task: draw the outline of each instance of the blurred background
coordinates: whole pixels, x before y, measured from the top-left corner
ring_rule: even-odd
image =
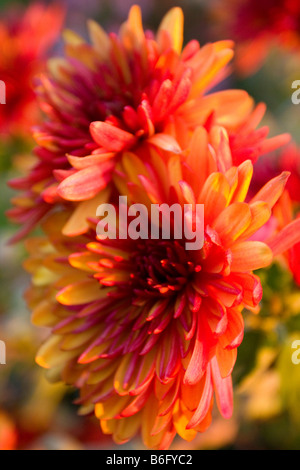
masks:
[[[162,0],[69,0],[52,2],[38,2],[39,10],[31,10],[37,2],[0,0],[0,79],[7,83],[7,104],[0,107],[0,339],[6,343],[7,352],[6,365],[0,365],[0,449],[110,449],[117,448],[109,438],[102,435],[97,419],[78,417],[76,406],[72,404],[76,396],[74,392],[60,384],[50,386],[45,379],[43,372],[35,363],[34,356],[45,332],[32,326],[23,296],[30,279],[20,268],[25,255],[23,244],[11,246],[7,242],[16,229],[6,220],[5,213],[14,194],[5,184],[8,180],[23,173],[32,163],[31,151],[34,146],[29,129],[40,117],[32,89],[35,75],[44,69],[47,57],[63,54],[61,30],[67,27],[86,37],[86,20],[93,17],[107,30],[116,31],[127,16],[129,7],[135,3],[142,7],[145,29],[156,29],[163,15],[173,6],[181,6],[185,16],[185,41],[196,38],[202,44],[220,39],[234,39],[236,43],[236,58],[232,66],[231,74],[222,86],[247,90],[257,102],[266,102],[268,110],[263,123],[270,126],[270,135],[291,132],[295,145],[286,158],[296,171],[294,184],[295,200],[300,199],[300,188],[297,176],[300,171],[299,143],[300,105],[294,105],[291,100],[293,80],[300,80],[300,15],[299,0],[294,1],[197,0],[182,1]],[[235,384],[235,410],[233,418],[227,422],[216,414],[211,428],[191,443],[175,440],[173,449],[300,449],[300,366],[291,362],[293,340],[300,339],[300,295],[299,286],[283,261],[259,273],[264,286],[264,298],[259,316],[245,312],[246,326],[245,338],[239,350],[237,363],[233,376]],[[259,184],[273,176],[282,155],[268,155],[258,163]],[[24,41],[20,41],[23,33],[31,38],[31,51],[24,50]],[[138,439],[124,447],[131,449],[144,448]],[[265,6],[262,13],[260,3]]]

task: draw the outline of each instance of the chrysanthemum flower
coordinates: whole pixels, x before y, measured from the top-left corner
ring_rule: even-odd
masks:
[[[60,378],[80,389],[79,403],[83,412],[95,412],[105,433],[112,434],[117,443],[128,442],[140,429],[146,447],[163,449],[169,446],[176,433],[186,440],[192,440],[198,431],[204,431],[210,424],[214,395],[221,414],[226,418],[231,417],[233,402],[231,373],[235,363],[238,347],[243,337],[243,318],[241,312],[245,306],[256,311],[262,295],[260,280],[252,271],[269,265],[284,243],[284,249],[300,236],[299,223],[282,234],[276,234],[268,244],[251,240],[257,230],[270,219],[272,208],[282,193],[289,174],[284,173],[266,184],[249,202],[245,202],[252,175],[252,163],[248,160],[238,166],[233,166],[226,132],[215,129],[218,142],[214,149],[209,144],[209,132],[202,126],[195,133],[188,151],[183,155],[152,149],[144,163],[134,153],[126,152],[118,164],[114,178],[116,186],[133,202],[143,202],[147,207],[152,203],[205,204],[205,238],[203,248],[195,251],[187,250],[184,239],[98,240],[92,220],[87,234],[71,238],[61,234],[69,213],[61,212],[50,216],[44,224],[45,238],[29,241],[28,246],[31,256],[25,266],[33,275],[33,286],[26,295],[36,324],[52,328],[50,336],[37,355],[37,362],[48,370],[49,379],[56,380]]]
[[[0,23],[0,79],[5,82],[6,92],[6,104],[0,106],[0,134],[2,138],[15,134],[29,134],[31,125],[37,123],[39,112],[33,89],[33,78],[43,69],[47,53],[57,37],[62,26],[64,15],[63,8],[57,4],[46,7],[36,1],[24,12],[6,10]]]
[[[156,35],[143,30],[139,6],[131,9],[128,20],[121,28],[119,34],[106,34],[93,20],[89,24],[91,45],[70,31],[65,32],[66,57],[49,62],[49,72],[42,76],[37,90],[43,110],[48,118],[34,133],[38,146],[35,152],[39,160],[29,175],[23,179],[12,182],[10,186],[25,192],[14,200],[15,207],[9,214],[11,218],[24,226],[20,235],[25,235],[48,211],[58,204],[64,204],[76,208],[76,212],[68,225],[64,229],[64,233],[70,235],[82,233],[87,229],[86,216],[94,215],[96,206],[108,197],[109,189],[103,195],[103,189],[109,186],[116,163],[124,151],[153,147],[175,152],[179,152],[187,147],[191,133],[199,124],[209,129],[216,125],[222,125],[229,134],[230,146],[234,162],[238,164],[247,159],[255,160],[258,156],[283,142],[282,138],[266,141],[268,128],[256,129],[264,113],[264,106],[260,105],[255,110],[253,101],[246,92],[239,90],[229,90],[208,93],[224,75],[224,70],[233,54],[231,41],[222,41],[200,47],[197,41],[191,41],[182,50],[183,36],[183,16],[180,8],[173,8],[163,20]]]
[[[263,2],[259,0],[229,0],[226,2],[220,2],[221,19],[226,26],[228,32],[238,45],[237,51],[236,62],[237,66],[241,73],[247,75],[255,72],[262,64],[271,48],[275,45],[291,51],[300,52],[300,37],[299,33],[300,19],[300,5],[298,0],[264,0]]]

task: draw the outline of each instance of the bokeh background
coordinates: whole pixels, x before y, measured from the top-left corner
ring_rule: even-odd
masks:
[[[294,105],[291,100],[293,80],[300,80],[300,47],[294,37],[287,41],[276,28],[270,32],[267,8],[263,36],[255,37],[256,29],[251,30],[248,37],[240,35],[236,24],[240,21],[235,5],[244,0],[142,0],[134,2],[130,0],[73,0],[57,1],[55,7],[59,9],[54,24],[33,19],[30,32],[33,44],[38,45],[28,60],[20,42],[15,40],[28,14],[34,1],[0,0],[0,80],[12,80],[6,105],[0,105],[0,338],[7,346],[7,365],[0,365],[0,449],[112,449],[117,448],[110,439],[102,435],[96,419],[79,417],[73,401],[77,397],[74,391],[61,385],[48,384],[41,369],[34,362],[35,353],[45,334],[33,326],[22,295],[30,281],[20,266],[26,254],[23,244],[9,245],[8,241],[17,229],[6,220],[5,213],[14,194],[5,184],[10,178],[21,175],[32,162],[31,151],[34,146],[29,127],[40,118],[32,90],[34,82],[33,76],[44,68],[47,57],[64,53],[60,30],[67,27],[86,37],[86,19],[92,18],[98,21],[108,30],[117,30],[126,17],[130,6],[136,2],[142,8],[145,28],[156,29],[163,15],[173,6],[181,6],[185,15],[185,41],[195,38],[202,44],[219,39],[237,39],[237,58],[223,86],[246,89],[257,102],[266,102],[268,110],[264,120],[270,127],[271,135],[290,131],[295,142],[300,144],[300,105]],[[300,290],[288,270],[280,262],[259,273],[264,285],[264,298],[260,314],[245,313],[246,323],[245,338],[238,352],[238,359],[233,376],[235,387],[235,409],[233,418],[228,421],[216,416],[210,429],[191,443],[175,440],[172,449],[300,449],[300,366],[292,363],[292,341],[300,338]],[[262,179],[271,177],[270,158],[277,159],[275,154],[260,162]],[[144,448],[138,439],[124,447],[131,449]],[[296,181],[295,191],[300,193],[300,188]],[[253,55],[247,57],[251,46]],[[300,157],[297,164],[300,174]],[[51,2],[43,2],[44,7]]]

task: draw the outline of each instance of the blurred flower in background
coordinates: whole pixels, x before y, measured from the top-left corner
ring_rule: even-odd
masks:
[[[299,32],[300,18],[300,5],[298,0],[264,0],[263,2],[259,0],[218,0],[212,4],[218,6],[219,26],[222,32],[227,34],[236,42],[237,46],[236,61],[235,66],[240,74],[247,75],[255,73],[262,65],[271,49],[274,47],[281,47],[289,52],[294,51],[299,57],[300,53],[300,36]]]
[[[78,36],[88,39],[87,19],[93,19],[117,35],[130,7],[137,2],[142,9],[146,29],[157,29],[163,15],[175,4],[170,0],[144,0],[139,2],[114,0],[67,0],[52,2],[8,2],[1,12],[0,79],[7,83],[7,105],[0,105],[1,160],[0,243],[0,337],[7,345],[7,365],[0,365],[0,449],[65,449],[115,448],[110,438],[102,434],[96,417],[77,415],[77,393],[61,384],[50,384],[34,361],[35,352],[48,335],[45,329],[32,327],[22,296],[29,281],[19,268],[25,256],[22,246],[7,247],[7,239],[15,233],[3,215],[13,192],[5,187],[5,182],[15,176],[26,175],[33,166],[31,177],[18,181],[22,195],[14,200],[20,214],[15,214],[23,229],[29,219],[32,228],[45,211],[34,220],[30,212],[46,208],[64,210],[65,236],[77,235],[66,243],[54,233],[61,225],[52,226],[47,241],[28,242],[32,259],[25,264],[37,286],[26,296],[33,309],[35,303],[34,321],[40,325],[51,321],[56,312],[63,317],[66,306],[59,307],[55,297],[67,279],[60,281],[69,254],[81,252],[86,244],[75,231],[78,225],[86,231],[92,226],[84,221],[88,213],[95,215],[85,204],[92,202],[56,197],[57,187],[64,184],[73,191],[72,177],[84,187],[79,159],[97,155],[101,156],[100,148],[110,145],[111,133],[103,144],[103,123],[134,135],[145,126],[137,126],[135,114],[128,110],[126,124],[119,111],[111,110],[112,99],[102,99],[111,112],[85,110],[86,96],[93,89],[90,78],[95,76],[92,48]],[[267,2],[230,0],[213,2],[207,0],[179,1],[185,15],[185,38],[200,40],[201,44],[227,39],[236,41],[237,58],[231,68],[223,69],[232,54],[232,42],[221,43],[224,47],[206,46],[207,56],[204,64],[210,63],[210,71],[203,74],[203,107],[196,117],[207,133],[209,148],[219,155],[228,155],[228,144],[236,167],[249,157],[255,165],[247,203],[267,181],[288,170],[291,175],[267,225],[261,229],[260,237],[279,232],[299,215],[299,108],[291,103],[291,83],[299,78],[299,2],[291,0]],[[214,408],[212,426],[192,442],[174,441],[174,449],[214,448],[254,449],[300,448],[300,422],[298,405],[300,393],[300,366],[291,362],[293,340],[300,340],[299,243],[278,256],[271,267],[257,271],[264,294],[259,304],[260,312],[254,316],[252,311],[244,313],[245,338],[238,349],[237,360],[232,374],[235,406],[233,416],[228,421],[220,418]],[[116,51],[110,65],[114,81],[124,93],[127,64],[116,36],[111,36]],[[114,172],[109,179],[114,195],[125,176],[141,170],[137,159],[132,166],[118,156],[113,156]],[[74,106],[80,107],[80,137],[84,126],[86,142],[69,145],[74,139]],[[190,139],[186,130],[173,133],[169,122],[164,129],[175,137],[179,146],[185,149]],[[88,270],[88,258],[73,255],[69,272],[80,271],[78,262]],[[67,325],[59,332],[68,337],[66,350],[83,338],[85,333],[70,336]],[[174,79],[178,65],[165,55],[165,71],[172,70],[172,77],[166,75],[161,82]],[[36,122],[37,156],[30,155],[33,144],[29,128]],[[44,71],[47,57],[52,56],[54,43],[56,56],[42,80],[34,77]],[[78,34],[66,33],[66,54],[59,32],[63,23]],[[103,36],[93,23],[89,23],[94,46]],[[147,190],[135,179],[133,186],[140,194],[155,190],[144,180]],[[232,92],[215,97],[221,89],[240,88],[234,102]],[[291,132],[295,143],[276,149],[286,142],[285,132]],[[107,425],[104,432],[125,433],[113,424]],[[140,448],[144,445],[137,438],[125,448]],[[226,127],[227,139],[214,129],[216,125]],[[60,366],[48,373],[48,379],[56,380]],[[101,269],[112,269],[109,252]],[[38,83],[39,106],[32,87]],[[223,73],[219,75],[214,68],[219,60]],[[146,32],[147,44],[152,44],[153,36]],[[253,102],[267,102],[267,113],[263,104],[254,107]],[[149,155],[142,149],[137,156],[142,159]],[[196,171],[194,185],[201,177],[202,172]],[[154,119],[153,123],[157,134],[162,132]],[[202,147],[204,134],[194,145]],[[59,263],[54,257],[57,247],[60,253]],[[239,116],[239,122],[229,122],[232,116]],[[93,133],[88,130],[91,122],[96,123]],[[137,32],[138,22],[135,16],[133,31]],[[76,381],[69,369],[70,384]],[[151,153],[160,146],[150,144]],[[100,379],[108,371],[98,370]],[[156,424],[156,432],[167,419]],[[62,114],[70,106],[69,116]],[[98,53],[105,51],[98,43]],[[290,232],[284,232],[287,238],[294,235]],[[131,38],[123,31],[127,43]],[[112,114],[115,120],[110,121],[107,114]],[[99,416],[108,411],[98,409]],[[47,360],[57,357],[49,353]],[[266,140],[269,127],[271,138]],[[115,85],[109,89],[115,94]],[[137,110],[139,104],[130,107]]]
[[[31,5],[26,9],[14,5],[1,14],[0,27],[0,76],[6,86],[6,105],[0,107],[0,135],[2,139],[18,135],[29,134],[31,125],[37,122],[39,113],[33,89],[33,80],[45,65],[45,60],[58,36],[63,24],[64,10],[58,3],[47,6],[37,2]]]

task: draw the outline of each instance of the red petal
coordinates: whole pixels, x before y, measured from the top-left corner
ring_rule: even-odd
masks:
[[[267,242],[269,246],[273,252],[274,256],[278,255],[288,250],[293,247],[296,243],[300,242],[300,218],[298,218],[282,229],[276,236]]]
[[[216,399],[218,407],[220,412],[224,418],[228,419],[232,416],[233,408],[233,397],[232,382],[231,375],[225,378],[221,377],[219,366],[216,357],[213,357],[211,361],[212,372],[212,376],[214,385]]]
[[[213,393],[213,390],[211,378],[211,370],[209,366],[207,369],[204,388],[198,407],[193,416],[186,427],[186,429],[190,429],[196,426],[201,423],[206,416],[209,410]]]
[[[136,137],[129,133],[108,123],[99,121],[91,123],[90,127],[90,131],[93,138],[96,143],[103,148],[108,151],[114,152],[118,152],[123,150],[128,149],[133,146],[136,142]]]
[[[279,198],[282,194],[288,179],[291,173],[285,171],[278,176],[272,179],[267,183],[263,187],[255,196],[250,202],[252,204],[258,201],[262,201],[268,203],[270,210],[275,204]]]

